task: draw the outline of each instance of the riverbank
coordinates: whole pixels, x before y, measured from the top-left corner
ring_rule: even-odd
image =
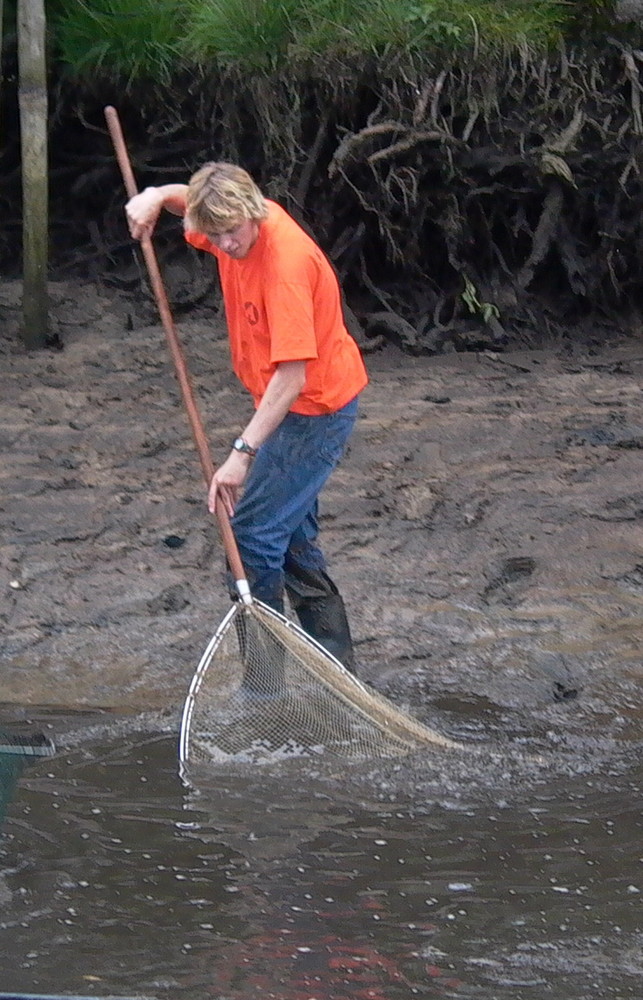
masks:
[[[390,346],[366,357],[371,376],[351,450],[323,496],[323,545],[349,608],[361,677],[431,724],[447,730],[466,723],[510,735],[554,731],[559,739],[634,740],[640,734],[643,618],[643,491],[641,485],[643,344],[632,335],[597,348],[553,344],[548,350],[411,357]],[[28,705],[163,714],[173,721],[179,714],[195,664],[228,606],[217,528],[206,513],[201,475],[160,327],[151,308],[97,285],[52,284],[52,309],[65,349],[27,354],[18,340],[19,284],[0,285],[0,412],[3,437],[1,579],[3,593],[0,700],[14,715]],[[229,373],[225,333],[220,320],[205,309],[178,323],[215,460],[219,461],[248,414],[248,401]]]

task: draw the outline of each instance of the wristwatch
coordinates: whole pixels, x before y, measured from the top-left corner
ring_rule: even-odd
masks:
[[[232,444],[232,449],[238,452],[249,455],[251,458],[255,457],[257,453],[257,449],[252,448],[245,440],[243,437],[237,437]]]

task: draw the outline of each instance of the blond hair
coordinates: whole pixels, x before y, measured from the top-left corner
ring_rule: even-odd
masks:
[[[210,162],[199,169],[191,178],[188,185],[186,200],[187,216],[190,226],[201,232],[208,233],[224,232],[246,220],[262,221],[268,216],[268,207],[260,190],[252,178],[243,168],[224,162]]]

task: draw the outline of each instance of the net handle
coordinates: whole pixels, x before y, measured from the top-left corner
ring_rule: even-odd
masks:
[[[151,238],[145,236],[140,242],[149,277],[180,387],[182,397],[198,453],[206,487],[209,487],[215,471],[203,425],[195,399],[183,351],[175,326]],[[220,498],[217,498],[215,514],[221,534],[226,556],[241,596],[246,597],[249,592],[244,569],[229,518]],[[114,107],[108,106],[103,110],[128,197],[133,198],[138,192],[136,183],[117,111]]]

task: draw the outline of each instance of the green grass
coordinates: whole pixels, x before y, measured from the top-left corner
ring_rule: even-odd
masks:
[[[239,0],[189,0],[189,26],[180,46],[189,58],[203,65],[213,60],[231,62],[250,68],[273,67],[293,60],[329,56],[355,57],[392,50],[423,51],[436,47],[456,50],[470,47],[505,48],[524,46],[526,39],[536,47],[544,47],[558,37],[566,15],[565,6],[556,0],[378,0]]]
[[[266,69],[276,67],[284,57],[292,35],[292,25],[301,4],[298,0],[217,0],[184,0],[186,12],[186,30],[180,44],[186,61],[205,66],[212,60],[254,69]]]
[[[175,0],[74,0],[73,3],[58,4],[52,18],[56,51],[71,72],[78,77],[88,79],[95,74],[113,76],[130,81],[149,78],[162,83],[169,81],[180,56],[178,43],[183,34],[182,21],[183,5]]]
[[[263,72],[326,58],[352,58],[389,53],[486,53],[515,51],[544,51],[591,12],[593,17],[611,8],[613,0],[590,0],[589,4],[567,0],[74,0],[70,2],[52,1],[56,45],[64,63],[80,77],[99,71],[122,76],[130,80],[150,78],[165,83],[176,69],[206,69],[215,65],[234,65],[237,69]]]
[[[350,54],[373,52],[377,54],[390,49],[425,52],[433,48],[455,51],[472,48],[510,48],[520,46],[527,39],[536,47],[546,46],[559,36],[564,17],[561,5],[555,2],[526,3],[521,0],[415,0],[363,0],[353,3],[336,0],[308,0],[297,33],[298,50],[320,55],[333,55],[344,51]]]

